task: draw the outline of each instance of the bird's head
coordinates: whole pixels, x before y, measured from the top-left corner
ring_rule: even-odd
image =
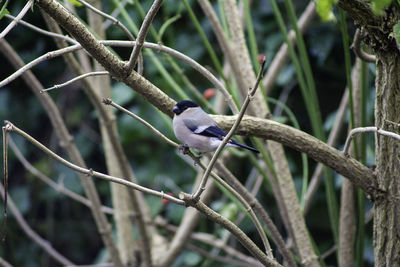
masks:
[[[189,108],[198,107],[200,107],[197,104],[192,101],[188,100],[182,100],[184,101],[179,101],[174,107],[172,110],[176,115],[178,115],[182,113],[184,111]]]

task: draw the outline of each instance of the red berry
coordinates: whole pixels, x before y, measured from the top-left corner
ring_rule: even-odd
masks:
[[[266,61],[266,59],[265,55],[261,54],[259,54],[258,57],[258,61],[260,64]]]
[[[215,94],[216,93],[214,88],[208,88],[210,89],[206,89],[203,93],[204,98],[208,100],[212,98]]]
[[[169,199],[163,198],[161,200],[163,205],[167,205],[170,201]],[[167,195],[172,196],[174,195],[171,193],[167,193]]]

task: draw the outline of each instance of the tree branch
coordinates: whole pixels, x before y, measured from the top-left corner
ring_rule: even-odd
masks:
[[[137,61],[139,55],[144,43],[144,41],[150,27],[151,23],[158,11],[161,6],[162,2],[162,0],[155,0],[152,5],[150,9],[146,15],[139,31],[135,45],[130,56],[129,62],[125,65],[128,71],[128,73],[133,69]]]
[[[353,158],[345,156],[343,153],[312,136],[306,133],[286,125],[281,124],[274,121],[247,116],[245,116],[239,126],[237,134],[246,135],[251,135],[267,139],[273,140],[301,152],[304,152],[315,160],[324,164],[349,179],[358,187],[362,189],[373,198],[379,193],[377,182],[374,172]],[[236,119],[236,116],[213,116],[213,119],[224,129],[229,129]]]
[[[19,211],[17,207],[10,196],[8,196],[8,205],[11,211],[17,222],[25,233],[30,238],[47,253],[55,260],[63,265],[75,265],[71,261],[62,255],[52,247],[50,242],[44,239],[32,229],[23,217]],[[4,187],[0,183],[0,194],[4,200],[7,196],[4,192]],[[0,263],[1,265],[1,260]]]
[[[105,180],[112,182],[118,183],[143,192],[148,194],[167,199],[177,204],[184,205],[184,202],[172,196],[168,195],[161,191],[161,192],[147,188],[121,178],[115,177],[98,172],[91,169],[87,169],[76,165],[64,159],[53,152],[29,135],[8,121],[6,121],[6,127],[7,131],[11,131],[19,134],[48,155],[56,160],[62,164],[80,173],[82,173],[88,176],[93,176]]]
[[[43,87],[30,70],[22,76],[28,86],[38,98],[49,117],[51,123],[59,140],[60,146],[65,149],[73,162],[81,166],[85,166],[85,163],[73,141],[73,137],[69,133],[55,104],[49,95],[46,93],[39,94]],[[102,240],[110,254],[113,262],[116,266],[121,266],[121,261],[113,239],[111,233],[111,228],[105,215],[101,211],[101,203],[92,179],[89,179],[80,173],[79,177],[85,191],[86,195],[92,204],[91,209],[98,230],[101,234]],[[12,48],[4,39],[0,39],[0,50],[8,59],[15,69],[23,68],[24,62]]]
[[[231,232],[244,247],[255,257],[262,263],[266,266],[281,266],[280,264],[273,260],[269,258],[248,238],[246,234],[241,231],[237,226],[230,221],[225,218],[206,206],[203,202],[199,200],[195,200],[191,195],[180,192],[180,199],[184,200],[186,205],[194,207],[198,210],[210,220],[221,225],[226,229]]]
[[[18,15],[14,18],[12,22],[0,33],[0,39],[3,39],[9,32],[12,28],[16,26],[21,19],[22,19],[32,6],[34,1],[33,0],[29,0],[25,5]]]
[[[165,113],[171,116],[173,115],[172,108],[176,103],[163,92],[133,70],[128,76],[125,66],[125,63],[121,61],[104,46],[100,44],[97,40],[77,18],[67,11],[64,7],[54,0],[37,0],[35,3],[53,18],[58,23],[68,31],[93,57],[96,60],[116,79],[123,82],[135,90],[156,107]]]

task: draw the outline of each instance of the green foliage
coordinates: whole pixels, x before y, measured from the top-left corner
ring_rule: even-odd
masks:
[[[400,50],[400,20],[393,28],[393,35],[396,41],[397,46]]]
[[[78,1],[76,0],[68,0],[69,2],[75,6],[80,7],[83,5]]]
[[[4,16],[6,14],[10,14],[8,10],[7,11],[7,7],[9,0],[6,0],[6,1],[3,5],[0,11],[0,21]],[[0,4],[2,1],[3,0],[0,0]]]
[[[375,14],[380,15],[382,15],[384,9],[388,7],[393,1],[394,0],[371,0],[371,8]]]
[[[336,20],[332,10],[333,9],[333,5],[337,3],[338,0],[317,0],[316,3],[316,10],[319,15],[323,21],[327,22],[328,21],[334,21]]]

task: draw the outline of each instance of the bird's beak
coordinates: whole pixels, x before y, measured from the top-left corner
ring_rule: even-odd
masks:
[[[177,106],[173,106],[175,107],[171,110],[176,114],[180,113],[179,112],[179,108]]]

